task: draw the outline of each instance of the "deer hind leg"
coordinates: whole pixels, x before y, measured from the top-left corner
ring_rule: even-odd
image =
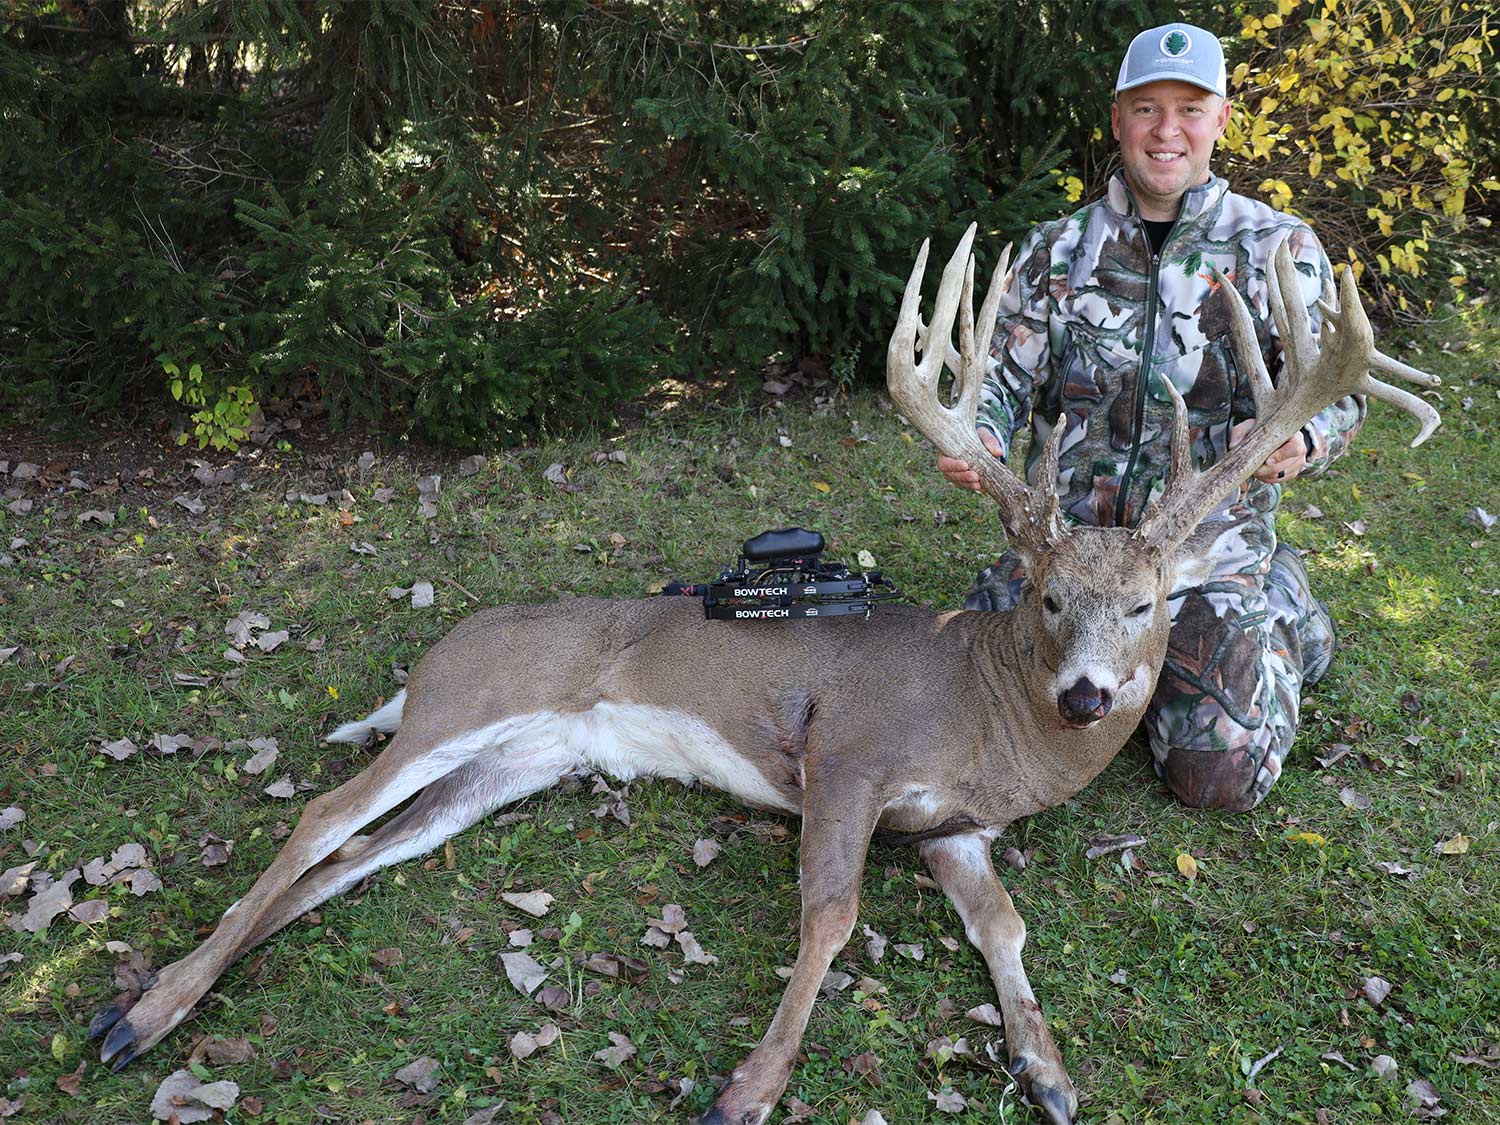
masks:
[[[196,1004],[234,959],[308,906],[272,925],[279,916],[277,904],[285,911],[322,882],[318,875],[299,893],[295,888],[314,869],[344,848],[358,829],[424,789],[435,786],[482,755],[494,752],[519,725],[515,719],[450,739],[425,738],[404,728],[375,762],[349,782],[310,801],[287,843],[246,895],[226,912],[215,932],[187,956],[160,971],[156,982],[128,1011],[117,1005],[104,1009],[90,1026],[91,1037],[107,1032],[100,1059],[118,1069],[155,1044],[186,1018]],[[520,754],[511,769],[486,776],[491,788],[469,797],[472,806],[495,805],[554,781],[572,762],[561,744],[541,742]],[[431,838],[439,821],[444,827],[460,819],[459,810],[437,813],[439,798],[452,792],[444,786],[431,801],[419,801],[423,814],[400,815],[385,828],[399,825],[383,841],[399,855],[400,842]],[[369,849],[375,837],[334,860],[330,873],[341,863],[357,864],[360,856],[379,857]],[[336,879],[327,884],[325,898],[343,888]],[[550,780],[532,786],[550,770]]]
[[[1054,1125],[1070,1125],[1077,1110],[1077,1096],[1020,962],[1026,927],[992,867],[988,841],[974,834],[927,841],[919,846],[925,862],[960,914],[970,941],[979,949],[987,964],[999,998],[1010,1059],[1009,1070],[1026,1092],[1029,1101],[1043,1110]]]
[[[802,907],[799,950],[793,973],[771,1024],[758,1045],[733,1072],[729,1081],[699,1125],[759,1125],[766,1120],[786,1087],[818,990],[833,959],[848,941],[856,919],[863,863],[880,808],[868,793],[843,791],[837,807],[818,807],[811,801],[811,787],[804,801],[801,847]]]
[[[349,890],[366,877],[386,867],[427,853],[498,808],[555,784],[561,774],[559,768],[517,771],[502,759],[475,761],[425,788],[411,804],[369,836],[353,836],[341,848],[306,873],[266,910],[253,932],[241,946],[236,957],[243,956],[291,922],[322,903]]]

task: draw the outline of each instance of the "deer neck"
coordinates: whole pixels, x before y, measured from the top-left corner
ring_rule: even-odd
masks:
[[[1165,657],[1166,633],[1151,638],[1143,653],[1139,681],[1107,717],[1085,730],[1064,727],[1056,700],[1047,689],[1055,671],[1049,664],[1040,638],[1043,630],[1040,605],[1028,598],[1008,614],[980,614],[976,662],[996,701],[998,737],[985,749],[987,775],[1006,779],[1021,791],[1007,798],[1007,821],[1057,805],[1077,794],[1111,762],[1140,722]]]

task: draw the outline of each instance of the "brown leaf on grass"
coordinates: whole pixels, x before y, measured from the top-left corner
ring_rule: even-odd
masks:
[[[861,931],[866,940],[866,951],[872,962],[879,963],[885,955],[888,943],[886,936],[874,930],[867,924],[862,924]]]
[[[817,1115],[816,1108],[793,1095],[787,1095],[782,1102],[782,1108],[786,1110],[786,1115],[782,1120],[785,1125],[802,1125],[814,1119]]]
[[[1461,1064],[1477,1066],[1489,1069],[1500,1069],[1500,1043],[1480,1043],[1472,1052],[1465,1054],[1452,1053],[1450,1057]]]
[[[153,871],[143,869],[131,873],[127,880],[134,896],[139,897],[151,892],[161,890],[164,885]]]
[[[31,861],[6,869],[0,876],[0,897],[11,897],[22,894],[28,887],[32,873],[37,866],[37,861]]]
[[[25,812],[17,806],[10,806],[0,811],[0,830],[7,830],[20,824],[25,820]]]
[[[100,752],[117,761],[124,761],[138,753],[138,748],[132,740],[127,737],[111,742],[107,742],[100,745]]]
[[[371,960],[382,967],[387,967],[399,964],[403,961],[404,955],[402,949],[395,947],[388,947],[373,951],[370,955]]]
[[[1382,1004],[1392,990],[1392,986],[1389,981],[1377,976],[1364,978],[1361,984],[1361,993],[1370,1004],[1377,1007]]]
[[[848,988],[854,983],[854,977],[850,974],[829,968],[825,973],[820,985],[820,991],[826,996],[831,996]]]
[[[13,930],[19,931],[23,930],[34,933],[46,928],[57,915],[65,911],[72,905],[71,886],[81,875],[76,869],[65,873],[32,897],[25,912],[14,914],[5,923]]]
[[[200,499],[183,493],[173,497],[173,502],[187,511],[194,516],[202,515],[206,510],[206,504]]]
[[[684,930],[676,934],[675,939],[684,952],[684,961],[689,964],[702,964],[709,965],[718,963],[719,959],[716,955],[706,953],[692,933]]]
[[[1396,877],[1404,877],[1411,881],[1415,880],[1418,876],[1418,871],[1404,866],[1400,862],[1380,861],[1373,865],[1376,869],[1386,874]]]
[[[654,925],[648,925],[647,931],[639,943],[658,949],[664,949],[669,947],[672,940],[671,936]]]
[[[1349,787],[1339,789],[1339,800],[1347,807],[1359,811],[1365,811],[1372,807],[1374,801],[1368,796],[1360,793]]]
[[[695,841],[692,851],[692,856],[695,864],[700,868],[705,867],[714,861],[720,854],[722,850],[722,844],[715,840],[700,838]]]
[[[262,633],[254,642],[255,646],[264,652],[268,653],[273,651],[288,640],[290,635],[289,630],[277,630]]]
[[[569,481],[567,467],[562,462],[550,464],[544,472],[544,479],[562,491],[572,493],[580,490],[579,486]]]
[[[247,1037],[225,1038],[217,1036],[205,1036],[194,1048],[189,1059],[190,1063],[206,1060],[213,1065],[227,1065],[244,1063],[252,1061],[256,1058],[256,1050]]]
[[[247,748],[253,751],[252,755],[240,768],[240,773],[252,776],[257,776],[264,772],[274,763],[279,755],[278,741],[273,737],[250,739]]]
[[[600,1061],[612,1069],[617,1069],[637,1054],[637,1049],[628,1036],[611,1030],[608,1034],[612,1046],[595,1052],[591,1057],[595,1060]]]
[[[8,1118],[18,1114],[25,1106],[28,1097],[23,1093],[13,1100],[0,1095],[0,1118]]]
[[[515,948],[527,948],[533,943],[534,937],[533,931],[528,928],[518,928],[509,932],[507,936],[509,945]]]
[[[480,473],[486,465],[486,457],[482,454],[473,454],[460,461],[458,468],[458,475],[462,478],[472,477]]]
[[[604,976],[633,983],[638,983],[646,979],[650,971],[646,962],[635,958],[613,953],[597,953],[588,956],[580,962],[584,968]]]
[[[685,912],[680,904],[668,903],[663,907],[661,919],[652,920],[650,924],[662,932],[670,935],[680,932],[687,927]]]
[[[413,1088],[420,1093],[430,1093],[438,1084],[439,1061],[434,1058],[423,1056],[396,1071],[393,1076],[398,1081]]]
[[[195,741],[189,736],[180,733],[175,735],[158,734],[148,741],[147,746],[164,755],[173,755],[183,749],[192,749]]]
[[[545,1023],[534,1036],[526,1031],[517,1032],[510,1041],[509,1048],[513,1056],[518,1060],[527,1058],[538,1050],[546,1047],[557,1041],[561,1032],[555,1023]]]
[[[182,1069],[172,1073],[159,1085],[150,1106],[152,1116],[157,1120],[167,1122],[174,1120],[180,1125],[210,1120],[216,1109],[226,1111],[234,1106],[239,1094],[238,1084],[228,1081],[204,1083],[190,1070]]]
[[[1352,746],[1345,743],[1334,743],[1329,746],[1327,756],[1315,756],[1315,761],[1324,769],[1329,768],[1352,751]]]
[[[1461,832],[1448,839],[1437,843],[1434,848],[1435,854],[1448,855],[1462,855],[1468,852],[1472,839]]]
[[[500,896],[504,901],[530,915],[536,917],[541,917],[547,914],[551,905],[555,900],[554,896],[546,892],[538,890],[522,893],[503,892]]]
[[[530,997],[545,980],[548,974],[546,969],[527,953],[521,952],[504,952],[500,956],[508,978],[514,987],[523,994]]]
[[[228,862],[234,847],[234,840],[225,840],[212,833],[206,833],[199,839],[199,845],[202,850],[199,856],[199,862],[206,867],[220,866]]]
[[[935,1108],[940,1112],[947,1113],[962,1113],[967,1107],[967,1100],[960,1093],[945,1087],[940,1093],[934,1093],[928,1090],[927,1098],[934,1103]]]
[[[1090,841],[1090,846],[1085,853],[1085,859],[1094,860],[1110,854],[1139,846],[1147,842],[1146,836],[1128,834],[1126,835],[1107,835],[1093,837]]]
[[[987,1002],[966,1011],[966,1016],[973,1021],[996,1027],[1004,1027],[1003,1017],[993,1003]]]
[[[94,924],[104,921],[109,917],[110,907],[108,900],[101,898],[89,900],[76,904],[69,909],[68,914],[73,921],[85,924]]]
[[[293,797],[295,793],[295,786],[289,777],[285,777],[265,787],[263,793],[274,798],[285,799]]]
[[[553,1011],[561,1010],[569,1006],[572,1002],[571,994],[567,989],[553,985],[546,985],[536,993],[535,998],[544,1008]]]
[[[82,1078],[87,1066],[86,1062],[80,1061],[76,1070],[70,1074],[59,1076],[55,1081],[57,1088],[64,1093],[70,1096],[76,1097],[80,1095]]]
[[[1432,1083],[1424,1078],[1416,1078],[1405,1088],[1411,1116],[1421,1119],[1433,1119],[1447,1115],[1447,1111],[1439,1106],[1440,1097]]]
[[[898,953],[912,960],[920,962],[925,959],[925,949],[922,943],[896,943],[892,946]]]

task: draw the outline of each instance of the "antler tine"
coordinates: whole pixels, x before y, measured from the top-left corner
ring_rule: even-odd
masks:
[[[1017,545],[1035,544],[1050,534],[1057,522],[1038,509],[1031,490],[981,444],[975,428],[980,392],[1009,260],[1009,247],[996,268],[977,323],[973,316],[972,294],[974,265],[970,250],[978,225],[972,223],[944,269],[931,322],[922,327],[918,309],[928,246],[925,241],[906,288],[897,324],[888,347],[888,390],[901,412],[943,454],[967,462],[979,476],[981,490],[997,503],[1009,535]],[[938,376],[945,362],[954,371],[956,401],[950,406],[941,401]],[[951,340],[955,317],[959,317],[960,351],[954,358]],[[919,362],[914,353],[920,336],[922,354]]]
[[[1223,282],[1230,313],[1232,348],[1241,368],[1249,373],[1256,405],[1256,424],[1244,441],[1203,473],[1192,474],[1187,453],[1177,447],[1179,416],[1174,421],[1172,478],[1160,501],[1140,524],[1140,533],[1171,549],[1182,543],[1204,517],[1326,406],[1352,393],[1366,393],[1416,415],[1422,427],[1414,446],[1424,440],[1441,421],[1435,409],[1416,396],[1375,379],[1369,372],[1377,370],[1433,386],[1437,379],[1383,355],[1374,348],[1372,328],[1362,306],[1351,268],[1343,273],[1337,304],[1326,284],[1320,306],[1325,317],[1320,341],[1312,339],[1309,316],[1298,294],[1296,268],[1286,239],[1275,250],[1268,276],[1268,299],[1282,339],[1283,371],[1279,386],[1271,384],[1260,355],[1250,311],[1236,289]],[[1180,413],[1179,397],[1174,393],[1174,405]]]
[[[1298,371],[1306,369],[1316,362],[1319,353],[1318,346],[1312,335],[1310,315],[1301,298],[1296,266],[1290,250],[1290,235],[1282,238],[1272,255],[1267,281],[1272,296],[1271,305],[1274,319],[1283,347],[1283,366]]]

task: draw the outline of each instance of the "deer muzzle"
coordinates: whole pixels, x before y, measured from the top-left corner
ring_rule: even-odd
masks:
[[[1057,703],[1060,716],[1066,726],[1077,728],[1084,728],[1105,717],[1111,710],[1114,699],[1114,692],[1107,688],[1096,685],[1086,675],[1058,695]]]

